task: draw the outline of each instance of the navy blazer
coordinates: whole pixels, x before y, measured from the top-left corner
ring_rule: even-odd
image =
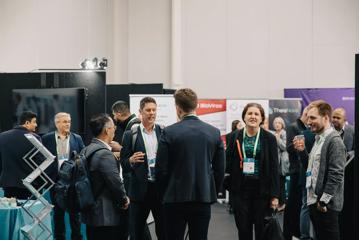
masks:
[[[30,142],[24,135],[29,133],[34,135],[41,141],[40,137],[34,133],[29,131],[25,128],[21,126],[17,126],[12,129],[1,133],[0,136],[0,187],[12,187],[25,188],[22,182],[22,180],[32,172],[32,170],[23,159],[24,155],[26,155],[34,146]]]
[[[156,176],[156,183],[158,184],[163,203],[180,203],[189,202],[212,203],[217,201],[217,190],[219,190],[223,182],[225,165],[223,141],[221,139],[220,131],[216,128],[202,121],[196,116],[191,115],[185,117],[181,121],[169,126],[164,129],[159,143],[156,166],[155,170]]]
[[[277,142],[275,136],[271,133],[261,128],[259,140],[261,147],[260,156],[258,160],[260,165],[259,170],[260,187],[259,192],[262,197],[279,197],[279,182],[278,161]],[[232,136],[233,136],[227,148],[226,152],[228,165],[227,167],[227,171],[230,175],[231,181],[230,191],[234,192],[239,193],[241,192],[244,184],[245,178],[243,171],[240,167],[240,159],[238,149],[236,143],[237,138],[242,146],[243,140],[243,129],[240,130],[235,130]]]
[[[46,172],[53,181],[57,181],[58,173],[58,166],[57,151],[55,130],[51,132],[46,134],[42,136],[42,142],[45,147],[55,156],[54,162],[46,169]],[[69,139],[70,148],[69,157],[73,151],[75,151],[79,154],[84,147],[85,147],[82,139],[80,135],[70,132],[70,141]]]
[[[126,131],[124,135],[123,142],[123,147],[121,151],[121,164],[123,168],[124,173],[131,173],[130,182],[129,184],[128,195],[132,201],[143,201],[145,197],[147,191],[148,177],[148,170],[147,153],[144,157],[144,162],[140,163],[130,164],[129,159],[135,152],[141,152],[146,153],[145,145],[143,139],[140,127],[139,125],[137,128],[137,135],[134,148],[132,148],[132,131],[130,130]],[[158,143],[160,138],[162,130],[160,126],[156,124],[155,129],[157,139]]]

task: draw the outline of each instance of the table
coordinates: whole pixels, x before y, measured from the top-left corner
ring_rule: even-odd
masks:
[[[33,222],[31,217],[20,207],[12,207],[10,208],[0,208],[0,239],[17,240],[26,240],[27,238],[21,232],[22,227]],[[43,207],[42,202],[37,202],[31,207],[32,211],[39,212]],[[51,216],[52,215],[48,215],[45,219],[44,223],[50,230],[52,233]],[[39,226],[34,229],[35,233],[39,233],[43,230]],[[47,233],[39,236],[39,240],[43,239],[47,239]],[[28,206],[34,201],[28,201]],[[52,236],[48,239],[53,239]]]

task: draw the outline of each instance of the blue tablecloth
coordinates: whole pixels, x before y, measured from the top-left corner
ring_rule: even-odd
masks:
[[[0,239],[16,240],[20,239],[21,240],[25,240],[26,238],[21,232],[22,227],[33,222],[31,217],[20,207],[13,207],[11,208],[0,208]],[[38,202],[32,206],[32,211],[39,212],[43,207],[42,202]],[[51,220],[51,216],[49,214],[45,219],[44,223],[47,227],[52,232]],[[39,233],[43,230],[38,226],[34,229],[34,233]],[[38,239],[46,239],[49,233],[44,234],[40,235]],[[30,200],[27,204],[31,204]]]

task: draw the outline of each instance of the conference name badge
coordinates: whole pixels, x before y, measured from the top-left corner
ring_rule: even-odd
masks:
[[[312,180],[311,175],[312,177],[311,171],[307,171],[306,174],[306,188],[309,188],[311,185],[311,178]]]
[[[253,158],[244,158],[243,163],[243,173],[248,175],[252,175],[254,174],[255,166],[255,159]]]

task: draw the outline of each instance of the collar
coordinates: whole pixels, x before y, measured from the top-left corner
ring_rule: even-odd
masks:
[[[98,138],[94,138],[104,144],[106,147],[107,148],[111,151],[112,151],[112,149],[110,145],[106,142]]]
[[[320,141],[318,140],[322,141],[325,140],[326,137],[333,131],[334,131],[333,127],[329,127],[329,128],[324,131],[324,132],[320,134],[315,136],[316,141]]]
[[[198,116],[194,113],[190,113],[192,114],[187,114],[182,117],[182,119],[198,119]]]
[[[148,133],[146,129],[142,123],[141,121],[140,126],[141,132],[143,132]],[[155,128],[156,124],[154,124],[153,127],[153,131],[155,131]]]
[[[61,135],[57,132],[59,131],[55,131],[55,135],[56,139],[61,139],[60,136]],[[65,139],[68,139],[70,134],[70,132],[68,132],[65,137]]]
[[[123,128],[123,130],[129,130],[127,129],[126,129],[130,122],[134,120],[136,117],[136,115],[135,114],[131,114],[122,124]]]

